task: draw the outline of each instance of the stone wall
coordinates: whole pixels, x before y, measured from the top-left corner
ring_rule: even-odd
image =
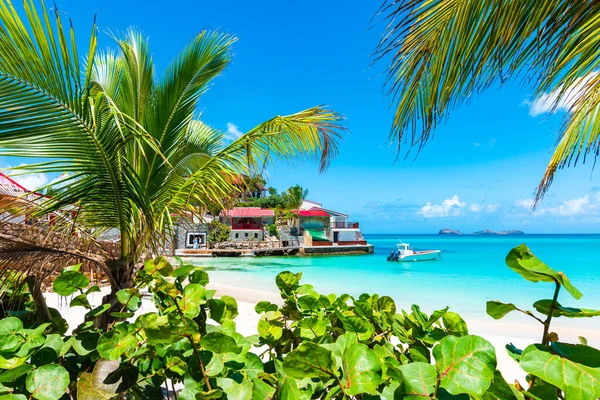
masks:
[[[233,242],[263,241],[264,239],[264,232],[260,230],[232,230],[230,234],[230,241]]]
[[[301,247],[305,243],[304,236],[300,235],[292,235],[292,230],[295,230],[296,233],[298,233],[298,229],[294,227],[284,226],[282,226],[278,228],[279,240],[291,242],[292,241],[299,241]]]
[[[187,234],[193,232],[204,233],[208,233],[208,224],[202,223],[195,223],[188,221],[179,221],[176,226],[175,233],[175,238],[174,249],[186,249],[186,244]]]

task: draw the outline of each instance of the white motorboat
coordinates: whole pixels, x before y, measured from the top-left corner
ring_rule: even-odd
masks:
[[[434,250],[414,251],[410,245],[402,242],[397,244],[398,251],[394,251],[388,256],[387,261],[399,261],[403,262],[422,261],[429,261],[438,260],[441,256],[441,250]]]

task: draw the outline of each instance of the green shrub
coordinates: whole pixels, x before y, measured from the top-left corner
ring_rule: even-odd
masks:
[[[268,231],[270,236],[279,237],[278,229],[277,228],[276,224],[272,224],[268,225]]]
[[[230,236],[231,228],[215,219],[209,224],[209,229],[207,241],[211,243],[217,243],[226,242],[230,241]]]
[[[24,326],[21,319],[13,317],[0,319],[0,399],[107,399],[111,398],[162,399],[166,391],[172,395],[174,384],[182,383],[184,388],[176,394],[178,399],[401,399],[566,399],[594,400],[600,396],[600,351],[583,344],[558,343],[550,328],[551,319],[559,317],[586,317],[600,315],[599,311],[565,307],[557,302],[558,293],[563,288],[576,299],[582,296],[564,275],[546,266],[523,245],[512,250],[507,257],[507,265],[529,281],[554,283],[555,290],[553,300],[540,300],[533,306],[540,316],[511,304],[492,301],[487,304],[487,313],[497,320],[512,311],[522,312],[540,322],[544,328],[542,342],[520,350],[508,345],[507,350],[529,375],[527,384],[508,384],[496,368],[496,352],[486,339],[468,333],[467,325],[459,315],[444,308],[427,315],[415,304],[408,310],[398,310],[394,300],[386,296],[362,294],[358,297],[318,294],[311,285],[301,283],[301,273],[283,272],[275,277],[284,305],[261,301],[254,307],[260,316],[257,335],[245,337],[236,331],[237,302],[231,297],[214,298],[215,291],[207,289],[208,274],[199,267],[184,265],[174,268],[164,257],[148,261],[136,277],[135,288],[119,290],[117,296],[121,309],[114,313],[107,304],[92,308],[87,299],[88,294],[99,291],[76,267],[66,268],[54,282],[54,291],[65,296],[73,296],[70,306],[87,308],[86,320],[69,335],[65,335],[66,322],[59,317],[39,326]],[[120,319],[106,331],[95,328],[94,319],[108,312]],[[147,289],[158,311],[140,314],[142,289]]]

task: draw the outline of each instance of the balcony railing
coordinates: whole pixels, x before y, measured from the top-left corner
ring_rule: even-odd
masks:
[[[357,222],[332,222],[330,225],[331,228],[344,229],[359,229],[359,223]]]
[[[232,230],[262,230],[262,224],[258,223],[232,223]]]

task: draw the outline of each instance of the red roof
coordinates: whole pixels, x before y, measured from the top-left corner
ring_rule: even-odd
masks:
[[[315,211],[319,210],[328,213],[328,215],[333,216],[339,216],[348,217],[348,215],[336,211],[328,210],[323,208],[317,207],[313,207],[309,209],[311,210],[309,211]]]
[[[269,209],[263,209],[259,207],[236,207],[231,210],[222,210],[220,214],[221,216],[236,217],[274,217],[274,211]]]
[[[330,217],[330,214],[320,209],[313,209],[309,210],[300,210],[299,212],[299,216],[302,217]],[[298,214],[298,210],[292,210],[297,214]]]
[[[27,195],[34,195],[38,197],[46,197],[39,193],[30,191],[6,175],[0,172],[0,194],[15,197],[21,197]]]

